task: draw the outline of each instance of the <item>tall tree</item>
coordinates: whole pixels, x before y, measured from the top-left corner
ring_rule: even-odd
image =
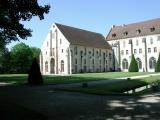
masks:
[[[35,47],[30,47],[31,50],[33,54],[33,58],[36,58],[39,63],[39,57],[41,50],[39,48]]]
[[[6,44],[11,42],[12,41],[16,41],[20,39],[18,38],[25,39],[31,36],[31,29],[29,29],[25,28],[21,21],[30,21],[33,16],[37,16],[41,19],[40,20],[44,19],[44,15],[46,12],[46,15],[49,11],[50,6],[48,5],[41,6],[39,5],[37,0],[0,0],[0,47],[4,46]]]
[[[11,57],[10,59],[10,53],[8,49],[6,48],[2,49],[0,49],[0,74],[5,73],[9,73],[11,68],[10,64],[11,66],[10,61]]]
[[[155,72],[160,72],[160,52],[159,55],[157,62],[155,66]]]
[[[133,53],[132,56],[131,62],[129,68],[129,72],[138,72],[139,71],[137,61],[136,61]]]
[[[16,45],[11,49],[11,59],[12,67],[12,71],[16,73],[28,73],[28,71],[31,65],[33,58],[33,54],[29,46],[28,46],[23,43],[20,43]]]

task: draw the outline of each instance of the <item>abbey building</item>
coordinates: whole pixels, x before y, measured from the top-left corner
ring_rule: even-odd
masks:
[[[54,74],[69,74],[75,73],[96,72],[104,72],[109,71],[111,70],[113,66],[112,53],[112,48],[101,34],[84,30],[68,26],[55,23],[55,24],[51,26],[50,31],[45,39],[41,49],[40,62],[40,66],[42,74],[49,74],[47,75]]]
[[[155,66],[156,61],[157,61],[160,50],[160,19],[155,19],[147,21],[119,26],[113,25],[111,29],[105,39],[101,34],[68,26],[56,23],[51,26],[50,31],[47,36],[43,43],[41,50],[40,59],[40,66],[42,74],[68,74],[77,73],[96,72],[119,71],[128,71],[131,59],[131,56],[133,53],[137,61],[140,72],[154,72]]]

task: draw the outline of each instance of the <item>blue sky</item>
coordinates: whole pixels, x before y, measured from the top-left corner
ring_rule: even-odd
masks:
[[[30,37],[26,40],[20,40],[30,46],[41,47],[44,40],[51,25],[55,22],[67,25],[84,29],[100,33],[106,36],[110,29],[112,25],[120,25],[125,24],[142,21],[151,19],[158,18],[160,17],[160,0],[38,0],[41,5],[49,4],[51,7],[49,14],[45,15],[45,19],[41,21],[40,21],[38,17],[34,17],[30,22],[24,22],[25,27],[30,28],[33,30],[32,35],[32,37]],[[16,44],[18,42],[13,42],[7,46],[9,47],[10,48]]]

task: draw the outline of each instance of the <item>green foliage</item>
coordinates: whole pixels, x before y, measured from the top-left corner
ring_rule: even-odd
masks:
[[[12,71],[14,73],[28,73],[28,71],[33,59],[33,54],[29,46],[28,46],[23,43],[20,43],[16,45],[11,49],[11,55]]]
[[[32,61],[34,57],[38,59],[39,61],[39,57],[40,49],[35,47],[31,47],[31,48],[23,43],[18,43],[20,44],[17,44],[12,48],[10,52],[9,53],[8,49],[4,48],[0,48],[0,71],[1,75],[3,73],[28,73],[29,68],[32,63]]]
[[[155,66],[155,72],[160,72],[160,53],[157,61],[157,62]]]
[[[137,61],[135,59],[134,55],[132,53],[132,57],[131,62],[129,68],[129,72],[138,72],[139,71]]]
[[[0,74],[5,73],[9,73],[10,69],[10,64],[11,66],[10,62],[10,58],[11,60],[10,55],[10,51],[9,53],[8,49],[4,48],[2,49],[1,47],[0,52]]]
[[[50,7],[49,5],[41,6],[38,4],[38,0],[0,0],[0,27],[1,31],[0,32],[0,40],[3,45],[4,45],[11,42],[12,41],[16,41],[20,39],[18,38],[25,39],[31,36],[31,29],[29,29],[25,28],[21,21],[29,21],[31,20],[33,16],[37,16],[41,19],[40,20],[44,19],[44,14],[47,14],[49,11]]]
[[[39,65],[36,58],[34,58],[34,59],[31,66],[29,73],[28,80],[28,84],[33,85],[42,85],[43,83],[43,81],[39,66]]]
[[[39,62],[39,57],[41,50],[40,49],[35,47],[32,47],[30,48],[33,54],[33,57],[37,59]]]

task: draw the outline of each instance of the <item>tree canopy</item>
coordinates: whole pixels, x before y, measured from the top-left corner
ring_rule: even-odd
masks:
[[[12,41],[16,41],[20,39],[26,39],[26,38],[31,36],[31,29],[29,29],[25,28],[23,24],[20,22],[25,21],[29,21],[31,20],[33,16],[37,16],[41,19],[40,20],[44,19],[44,14],[46,14],[49,12],[50,6],[48,5],[41,6],[39,5],[37,0],[0,0],[0,47],[2,47],[8,43],[9,43]]]
[[[11,49],[11,59],[12,67],[12,71],[16,73],[28,73],[28,71],[32,62],[33,58],[33,54],[29,46],[28,46],[23,43],[20,43],[16,45]]]

